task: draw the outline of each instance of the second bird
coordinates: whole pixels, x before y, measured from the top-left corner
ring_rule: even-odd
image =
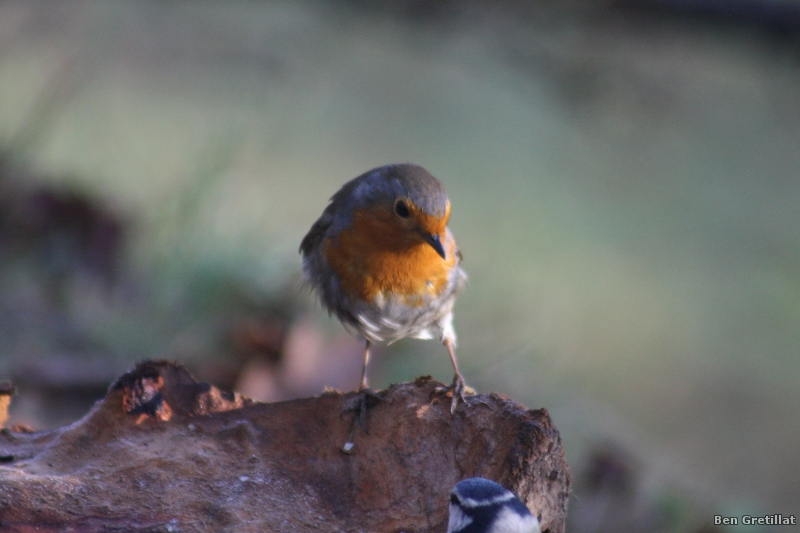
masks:
[[[452,308],[458,293],[466,284],[466,275],[460,266],[461,257],[454,238],[447,226],[451,205],[442,184],[419,165],[397,164],[373,169],[346,183],[331,199],[330,203],[302,241],[300,249],[304,274],[328,310],[336,315],[346,327],[362,335],[366,340],[361,390],[367,391],[367,368],[372,342],[390,342],[406,337],[438,339],[447,347],[455,374],[452,385],[451,413],[464,397],[466,385],[459,371],[455,353],[456,337],[452,322]]]

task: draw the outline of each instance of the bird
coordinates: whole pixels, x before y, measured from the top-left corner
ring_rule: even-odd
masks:
[[[459,482],[451,491],[447,533],[541,533],[539,521],[530,511],[514,494],[497,483],[480,477],[473,477]]]
[[[453,235],[447,226],[451,209],[450,202],[442,184],[421,166],[414,164],[392,164],[372,169],[347,182],[331,197],[330,202],[302,240],[300,247],[304,277],[329,312],[336,315],[345,328],[363,337],[365,343],[360,389],[362,395],[373,394],[368,386],[367,370],[372,343],[390,343],[405,337],[439,340],[447,348],[454,372],[452,385],[441,390],[453,394],[450,409],[454,414],[459,401],[466,403],[465,394],[470,392],[459,369],[455,353],[456,341],[452,310],[457,295],[466,285],[467,276],[461,267],[462,257]],[[363,423],[366,399],[360,402]]]

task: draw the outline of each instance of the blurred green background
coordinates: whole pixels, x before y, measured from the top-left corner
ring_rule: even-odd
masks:
[[[1,2],[0,7],[0,376],[18,385],[10,423],[52,428],[80,418],[114,378],[141,358],[175,358],[199,377],[267,401],[318,393],[327,385],[350,391],[359,384],[360,348],[300,285],[298,243],[340,185],[369,168],[393,162],[419,162],[444,183],[453,204],[450,227],[459,241],[471,282],[454,309],[460,359],[467,382],[480,392],[499,391],[532,408],[547,406],[561,432],[574,478],[569,531],[713,531],[713,514],[800,514],[800,9],[795,2],[644,2],[332,2],[306,0],[290,2]],[[427,373],[446,383],[453,376],[445,349],[436,343],[405,339],[377,353],[370,374],[376,388]]]

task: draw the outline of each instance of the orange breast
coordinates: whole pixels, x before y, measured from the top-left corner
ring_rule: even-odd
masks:
[[[451,237],[450,242],[443,241],[447,257],[443,260],[430,245],[424,241],[420,233],[409,229],[398,222],[393,212],[381,210],[363,210],[356,213],[351,226],[344,230],[336,237],[328,238],[325,244],[325,252],[329,265],[340,281],[342,290],[349,296],[372,302],[380,295],[387,297],[393,294],[402,298],[407,304],[417,306],[422,304],[426,296],[437,296],[446,286],[449,273],[456,265],[455,242]],[[445,239],[446,217],[441,223],[440,238]]]

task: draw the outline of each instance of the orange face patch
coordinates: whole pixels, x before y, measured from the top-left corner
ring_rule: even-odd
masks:
[[[332,270],[340,280],[343,291],[352,297],[371,302],[380,294],[401,296],[409,305],[422,305],[425,295],[437,296],[447,284],[449,273],[456,264],[454,239],[446,240],[446,224],[449,217],[450,208],[448,204],[445,216],[439,218],[428,215],[409,205],[410,216],[406,219],[399,218],[392,210],[377,208],[357,211],[351,225],[336,237],[326,239],[324,253]],[[446,251],[447,258],[443,259],[423,238],[423,233],[440,236]]]

